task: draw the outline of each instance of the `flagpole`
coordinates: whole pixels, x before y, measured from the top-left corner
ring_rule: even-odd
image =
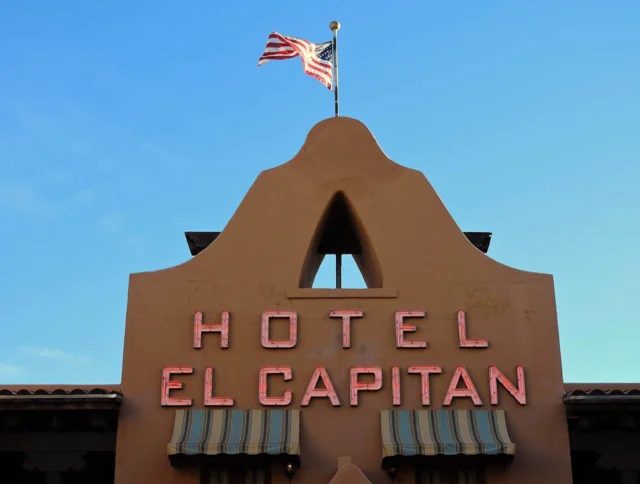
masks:
[[[339,116],[339,108],[338,85],[338,63],[337,40],[337,33],[340,28],[340,23],[337,21],[332,21],[330,24],[330,28],[333,32],[333,56],[334,77],[333,88],[334,92],[335,104],[335,117]]]

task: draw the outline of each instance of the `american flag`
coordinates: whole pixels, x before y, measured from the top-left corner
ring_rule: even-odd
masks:
[[[272,32],[269,36],[265,50],[258,62],[258,67],[271,60],[283,60],[301,56],[303,67],[305,73],[317,79],[330,90],[332,89],[333,45],[331,41],[318,44],[292,37],[283,36],[276,32]]]

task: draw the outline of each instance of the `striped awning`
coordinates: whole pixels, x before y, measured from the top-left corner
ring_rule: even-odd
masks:
[[[396,456],[477,455],[514,455],[515,447],[508,434],[504,410],[389,410],[381,412],[381,428],[383,447],[383,458]]]
[[[238,409],[181,409],[176,411],[173,434],[171,441],[166,448],[169,456],[185,455],[189,456],[226,454],[231,455],[241,454],[256,455],[264,454],[269,455],[300,455],[299,426],[300,421],[299,410],[269,409],[244,410]]]

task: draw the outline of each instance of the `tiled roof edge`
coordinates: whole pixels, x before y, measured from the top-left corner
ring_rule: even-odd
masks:
[[[610,396],[621,395],[625,396],[636,395],[640,395],[640,388],[629,388],[625,389],[607,388],[596,388],[574,389],[563,392],[565,396]]]
[[[122,393],[119,389],[107,388],[75,388],[71,387],[67,388],[39,388],[35,387],[27,388],[14,388],[0,388],[0,396],[5,395],[102,395],[115,394],[122,395]]]

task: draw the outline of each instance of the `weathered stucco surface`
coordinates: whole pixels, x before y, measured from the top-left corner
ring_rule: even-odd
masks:
[[[348,454],[373,484],[391,482],[381,469],[380,410],[391,408],[391,366],[401,366],[402,408],[421,408],[419,376],[406,374],[409,365],[438,365],[444,372],[431,378],[431,409],[441,408],[454,369],[461,364],[467,368],[483,400],[483,408],[490,408],[488,366],[495,365],[515,383],[517,364],[525,367],[528,404],[523,407],[501,388],[499,408],[505,409],[510,433],[518,448],[510,469],[489,475],[489,484],[571,483],[569,444],[562,398],[563,386],[553,281],[550,275],[519,271],[498,263],[475,248],[462,233],[423,174],[392,162],[382,152],[368,129],[357,120],[341,117],[322,121],[311,130],[301,151],[289,162],[261,173],[218,239],[198,256],[175,268],[131,275],[127,313],[122,390],[125,396],[118,432],[116,484],[173,484],[198,482],[198,471],[171,468],[165,449],[171,435],[175,408],[160,406],[161,371],[166,366],[193,366],[195,374],[174,378],[184,382],[184,389],[171,395],[194,398],[193,408],[203,408],[204,367],[214,366],[214,394],[235,398],[235,408],[258,408],[258,371],[262,365],[291,366],[294,378],[286,383],[276,376],[270,378],[270,394],[279,395],[287,388],[293,392],[292,408],[298,408],[314,367],[325,365],[340,398],[341,407],[333,407],[327,399],[314,399],[301,413],[301,468],[293,482],[326,484],[335,476],[337,458]],[[348,291],[317,291],[323,297],[308,297],[310,289],[300,291],[301,272],[317,226],[331,198],[343,191],[366,235],[382,288],[348,297]],[[298,315],[298,343],[294,349],[262,349],[259,328],[263,310],[295,310]],[[359,407],[349,406],[349,368],[356,366],[381,366],[384,381],[381,391],[360,393]],[[204,334],[202,350],[193,349],[193,315],[202,310],[208,323],[217,322],[223,309],[231,313],[229,349],[221,350],[219,335]],[[409,321],[419,329],[407,337],[429,341],[427,349],[395,349],[394,312],[400,310],[425,310],[428,317]],[[352,323],[351,349],[342,349],[341,320],[328,318],[330,310],[361,309],[365,316]],[[469,337],[489,340],[488,349],[458,349],[457,310],[466,310]],[[455,399],[449,408],[473,408],[468,399]],[[274,323],[273,336],[284,337],[285,322]],[[412,482],[413,474],[404,472],[395,482]],[[280,471],[273,473],[273,483],[287,482]]]

